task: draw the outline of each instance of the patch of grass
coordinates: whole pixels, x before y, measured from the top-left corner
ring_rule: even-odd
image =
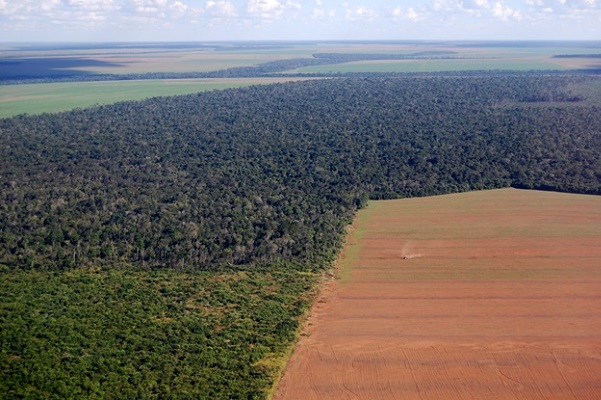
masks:
[[[82,82],[12,85],[0,86],[0,118],[10,117],[21,114],[38,114],[46,112],[59,112],[101,104],[108,104],[121,101],[136,100],[152,97],[195,93],[196,92],[248,86],[295,80],[288,78],[235,78],[231,79],[148,80],[128,81]]]
[[[496,58],[492,58],[442,59],[366,61],[354,62],[342,64],[305,67],[294,70],[293,72],[304,73],[338,73],[361,72],[427,72],[450,71],[477,70],[556,70],[565,68],[559,65],[543,59],[526,59]]]

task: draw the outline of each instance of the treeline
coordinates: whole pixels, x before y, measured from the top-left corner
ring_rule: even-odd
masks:
[[[208,72],[159,72],[116,74],[54,74],[50,77],[32,77],[28,76],[0,78],[0,85],[36,84],[43,83],[78,82],[109,81],[185,79],[234,78],[288,77],[293,78],[304,77],[337,78],[360,78],[369,79],[427,77],[499,77],[531,75],[536,76],[544,75],[565,76],[566,70],[534,70],[526,71],[504,70],[477,70],[455,71],[427,72],[314,72],[307,73],[291,72],[289,68],[294,69],[306,66],[336,64],[331,62],[321,62],[310,59],[298,59],[293,61],[287,60],[284,67],[280,64],[257,67],[237,67],[230,69]],[[601,75],[601,68],[590,68],[569,70],[569,76],[580,75],[584,76]]]
[[[313,54],[314,58],[322,60],[329,60],[327,64],[344,63],[348,62],[365,61],[392,60],[421,59],[459,58],[463,58],[456,56],[457,52],[449,51],[422,51],[404,54],[390,53],[317,53]]]
[[[558,55],[554,55],[553,58],[601,58],[601,53],[596,53],[598,54],[592,53],[594,54],[568,54]]]
[[[512,186],[601,194],[601,122],[599,105],[587,103],[567,88],[585,84],[595,78],[514,76],[481,78],[336,79],[280,84],[123,103],[52,115],[22,116],[0,121],[0,262],[14,268],[63,268],[101,263],[129,263],[154,268],[211,269],[240,264],[258,265],[282,261],[299,263],[309,268],[331,261],[342,242],[345,227],[369,198],[393,198]]]

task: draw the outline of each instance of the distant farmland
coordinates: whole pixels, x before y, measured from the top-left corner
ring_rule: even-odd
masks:
[[[359,72],[428,72],[451,71],[482,70],[550,70],[565,69],[564,67],[556,63],[542,59],[516,59],[496,58],[493,57],[489,58],[459,59],[434,59],[391,61],[364,61],[341,64],[306,67],[295,70],[295,72],[302,73],[336,73]]]
[[[601,68],[600,48],[598,42],[391,42],[279,42],[271,43],[233,42],[229,43],[131,43],[64,45],[57,44],[39,45],[6,45],[0,49],[0,78],[5,84],[0,86],[0,118],[25,113],[33,114],[62,111],[80,107],[153,97],[192,93],[197,91],[237,87],[258,83],[279,82],[278,74],[329,74],[414,73],[440,73],[462,71],[511,71],[591,69]],[[189,78],[216,78],[206,74],[216,74],[221,80],[217,82]],[[324,59],[324,55],[334,55],[332,63]],[[264,67],[277,62],[282,63],[280,67]],[[60,82],[64,79],[83,82]],[[174,85],[175,81],[181,81],[181,85]],[[90,80],[99,81],[91,85]]]
[[[593,399],[601,396],[598,378],[601,374],[601,297],[599,293],[601,286],[601,198],[593,196],[502,189],[417,199],[372,202],[360,213],[340,261],[343,280],[329,286],[315,306],[308,326],[281,382],[276,399],[339,399],[351,393],[359,399],[457,399],[462,398]]]
[[[308,79],[309,78],[279,78],[244,78],[220,79],[144,80],[96,82],[78,82],[14,85],[0,86],[0,118],[23,114],[39,114],[45,112],[57,112],[86,107],[98,104],[107,104],[130,100],[139,100],[151,97],[187,94],[204,91],[248,86],[253,85]]]

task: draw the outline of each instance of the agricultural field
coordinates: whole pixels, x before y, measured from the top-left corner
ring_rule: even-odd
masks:
[[[34,76],[40,69],[53,70],[69,70],[82,73],[111,74],[146,73],[151,72],[206,72],[235,67],[256,65],[265,62],[294,57],[310,57],[312,48],[306,50],[300,45],[295,47],[270,45],[242,46],[233,44],[229,45],[211,45],[190,43],[186,44],[168,43],[123,43],[111,45],[93,44],[77,46],[43,45],[5,45],[0,48],[0,58],[4,62],[2,76],[14,71],[22,72],[26,66],[26,71]]]
[[[257,83],[270,83],[292,78],[274,78],[274,75],[362,73],[438,73],[462,71],[487,71],[506,70],[519,71],[542,70],[560,70],[601,68],[601,57],[590,57],[601,53],[601,45],[596,42],[309,42],[233,43],[126,43],[74,45],[48,44],[43,45],[7,44],[0,45],[0,80],[5,82],[0,88],[0,118],[25,113],[36,114],[151,97],[190,93],[206,90],[245,86]],[[331,60],[320,58],[327,54]],[[208,78],[220,78],[216,82]],[[71,82],[60,82],[66,78]]]
[[[601,52],[597,43],[584,44],[580,43],[490,43],[467,42],[465,43],[436,43],[406,44],[401,49],[398,45],[386,48],[378,47],[372,49],[362,48],[354,48],[352,52],[365,53],[376,52],[382,54],[407,54],[427,51],[452,52],[449,56],[403,60],[392,60],[360,61],[339,64],[302,67],[288,72],[303,73],[355,73],[378,72],[398,72],[405,73],[483,70],[511,70],[515,71],[581,69],[601,67],[601,59],[594,59],[583,57],[558,58],[557,55],[588,55]],[[341,54],[350,50],[337,49]]]
[[[551,399],[598,399],[601,395],[598,378],[601,373],[601,269],[601,198],[593,196],[505,189],[414,199],[372,202],[359,214],[340,259],[341,280],[330,282],[316,303],[306,328],[275,395],[274,399],[330,399],[353,398],[404,399]]]
[[[38,114],[46,112],[57,112],[64,111],[101,104],[108,104],[130,100],[139,100],[152,97],[187,94],[211,90],[216,90],[262,84],[268,84],[287,81],[293,81],[311,78],[249,78],[215,79],[169,79],[93,82],[44,83],[0,86],[0,118],[8,117],[22,114]]]
[[[313,66],[296,69],[294,72],[299,73],[356,73],[379,72],[397,72],[404,73],[427,72],[462,71],[479,70],[516,70],[520,71],[537,70],[561,70],[566,69],[564,66],[552,60],[547,60],[536,58],[513,59],[509,58],[492,58],[456,59],[436,59],[402,60],[362,61],[331,65]]]

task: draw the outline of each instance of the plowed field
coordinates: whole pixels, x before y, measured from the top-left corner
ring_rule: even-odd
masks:
[[[341,279],[328,283],[315,304],[304,333],[288,365],[274,398],[279,400],[310,399],[601,399],[601,197],[507,189],[415,199],[373,202],[360,213],[341,258]]]

